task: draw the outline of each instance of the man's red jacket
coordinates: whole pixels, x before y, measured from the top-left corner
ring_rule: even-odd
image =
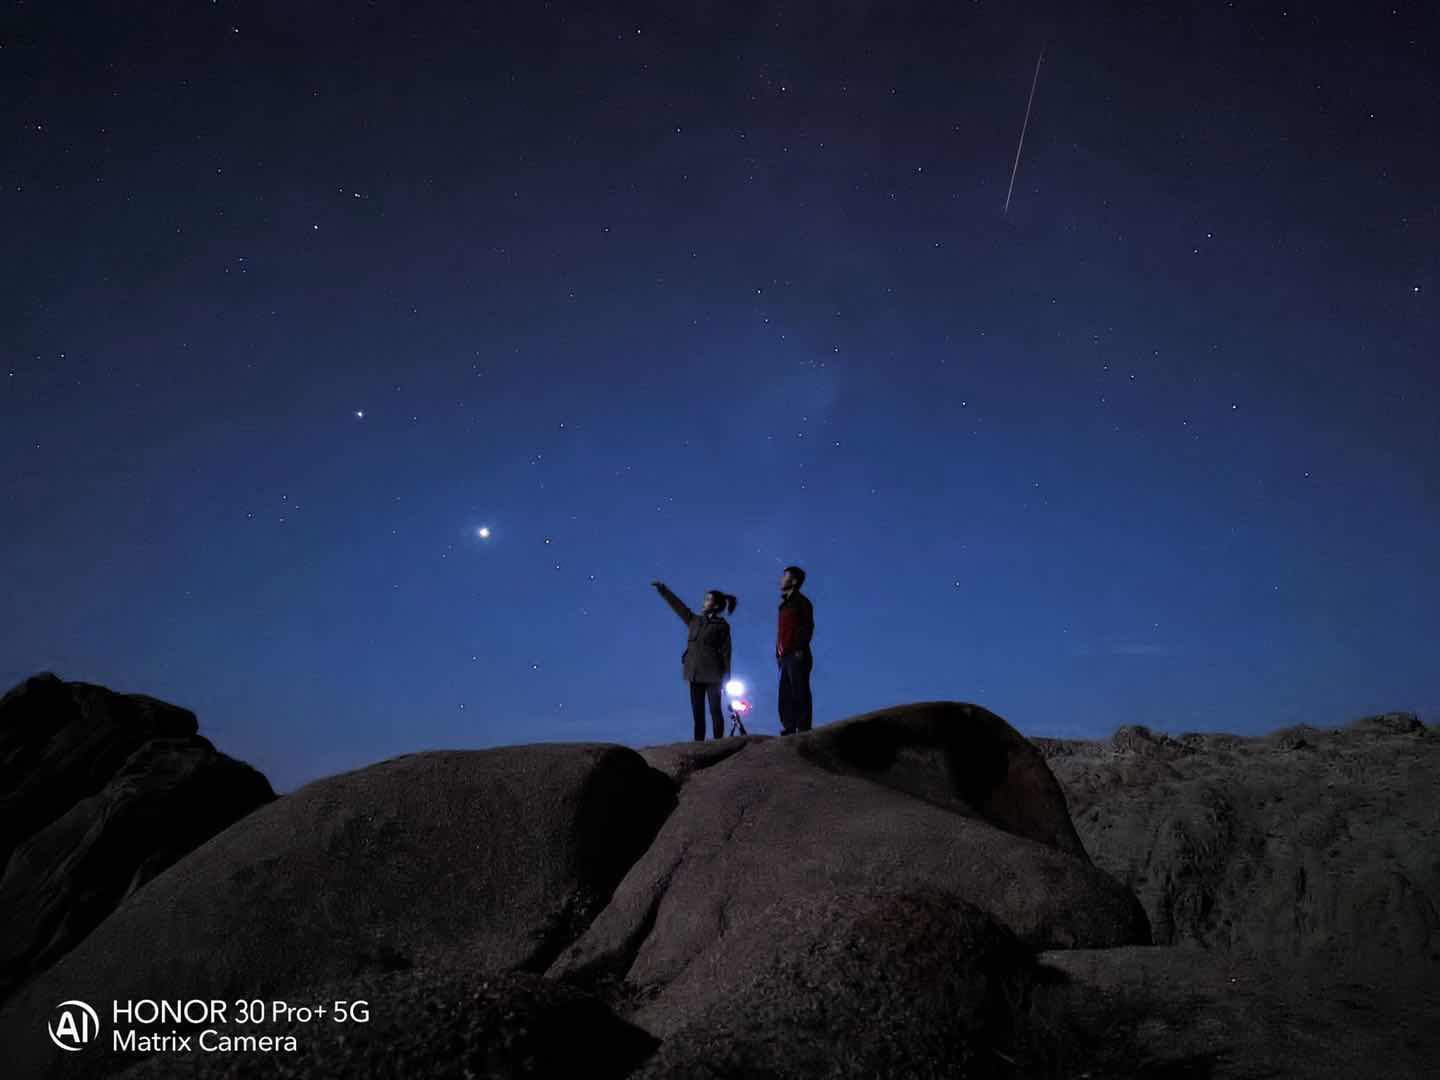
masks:
[[[797,590],[784,599],[779,606],[776,656],[780,657],[793,652],[808,650],[814,631],[813,607],[810,601]]]

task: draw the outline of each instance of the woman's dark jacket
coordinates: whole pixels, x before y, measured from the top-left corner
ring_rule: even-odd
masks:
[[[686,650],[682,655],[683,678],[692,683],[722,683],[730,675],[731,653],[731,637],[729,623],[717,614],[698,614],[692,611],[668,588],[662,585],[657,589],[677,616],[687,625],[688,637]]]

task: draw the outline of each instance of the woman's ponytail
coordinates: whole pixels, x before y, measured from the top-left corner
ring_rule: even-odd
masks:
[[[727,613],[733,614],[735,610],[737,602],[737,598],[733,594],[727,594],[724,598],[727,610]]]

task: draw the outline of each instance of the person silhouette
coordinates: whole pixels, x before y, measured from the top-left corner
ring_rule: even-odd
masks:
[[[730,627],[722,612],[734,613],[737,601],[735,596],[713,589],[706,592],[700,614],[693,612],[662,582],[657,580],[650,583],[687,627],[687,646],[682,656],[682,676],[689,683],[695,741],[703,741],[705,737],[705,704],[709,702],[714,738],[719,739],[724,735],[724,720],[721,709],[721,686],[729,679],[732,648]]]
[[[776,656],[779,673],[778,705],[782,735],[811,731],[814,705],[809,681],[814,661],[810,648],[814,630],[813,604],[800,590],[806,579],[805,571],[796,565],[785,568],[780,581],[781,599],[778,612]]]

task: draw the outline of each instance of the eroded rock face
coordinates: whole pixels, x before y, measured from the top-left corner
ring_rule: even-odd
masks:
[[[1191,944],[1285,964],[1330,968],[1376,984],[1440,979],[1440,787],[1440,744],[1411,713],[1364,718],[1341,730],[1294,726],[1260,738],[1197,733],[1171,738],[1131,728],[1111,740],[1088,742],[1037,739],[1065,792],[1076,827],[1094,861],[1133,890],[1145,907],[1158,944]]]
[[[0,1000],[54,962],[91,932],[119,903],[181,857],[257,807],[274,799],[273,789],[258,771],[221,753],[197,733],[193,713],[142,695],[116,694],[101,687],[40,675],[21,684],[0,700],[0,839],[6,858],[0,888]]]
[[[93,684],[63,681],[49,672],[25,680],[0,698],[0,867],[6,863],[16,846],[59,817],[81,799],[98,793],[133,752],[152,738],[194,736],[198,723],[192,711],[140,694],[118,694]]]
[[[971,705],[937,703],[867,715],[791,738],[752,740],[719,761],[688,773],[676,808],[599,917],[549,970],[554,977],[620,981],[639,994],[662,993],[736,933],[764,933],[766,913],[861,889],[943,894],[976,907],[1028,946],[1077,947],[1149,942],[1148,928],[1135,897],[1088,861],[1069,829],[1062,798],[1038,751],[992,715]]]

